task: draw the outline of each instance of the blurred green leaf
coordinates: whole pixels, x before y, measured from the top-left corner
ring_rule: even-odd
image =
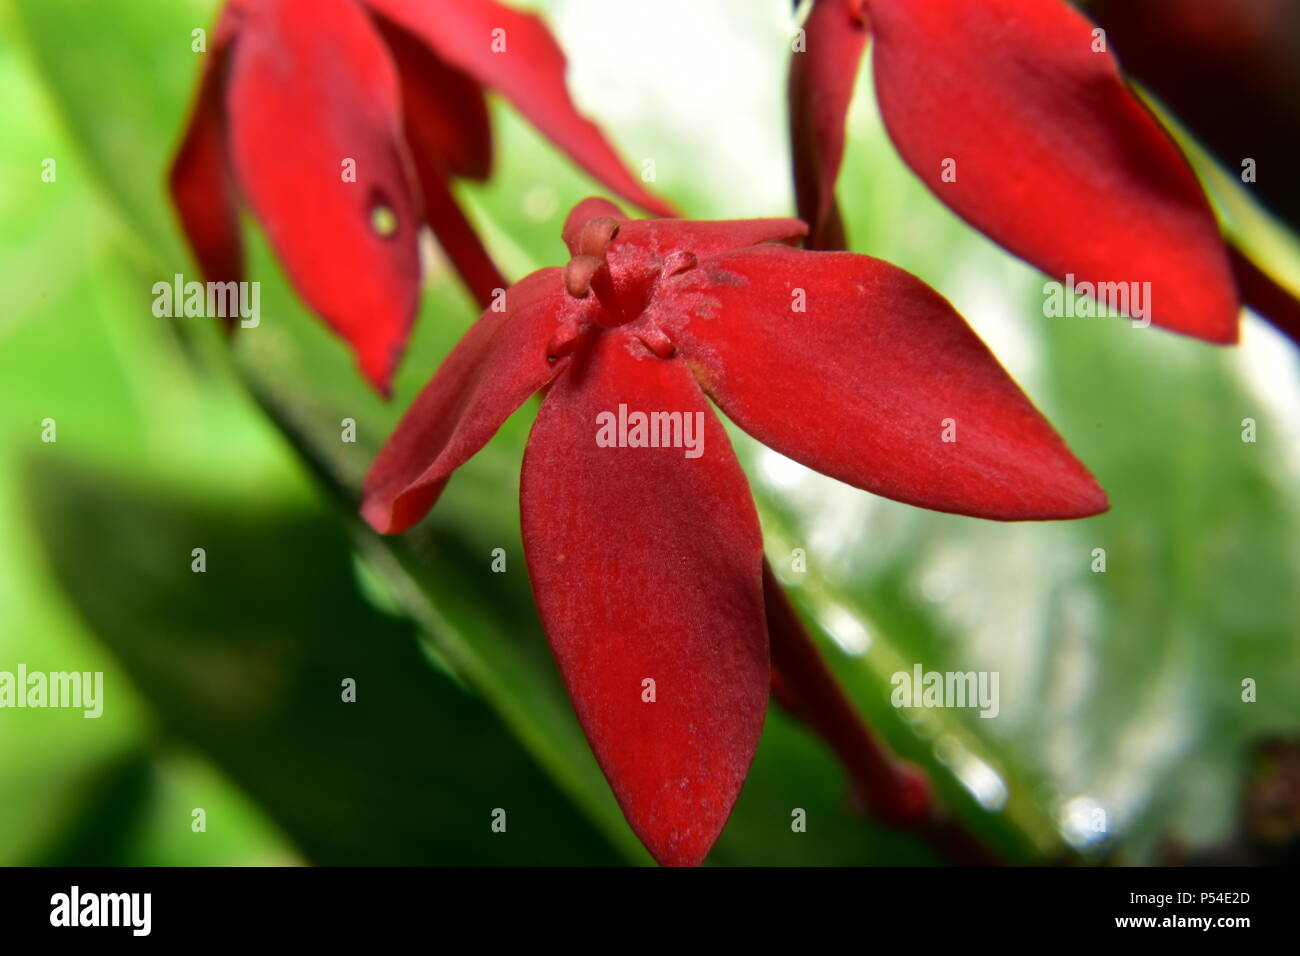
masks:
[[[28,490],[56,573],[91,626],[109,646],[170,732],[201,749],[263,806],[315,863],[612,863],[618,858],[536,767],[486,708],[421,660],[408,622],[380,614],[359,594],[345,536],[315,515],[287,509],[241,508],[131,484],[99,470],[46,463],[33,470]],[[113,819],[143,789],[141,765],[131,760],[115,773],[101,816]],[[492,833],[491,814],[496,807],[507,809],[508,833]],[[206,549],[207,572],[191,571],[191,548]],[[355,680],[356,702],[343,701],[343,681]],[[105,851],[84,840],[78,844],[89,854]],[[103,833],[91,818],[87,833]],[[188,814],[172,825],[189,828]],[[207,827],[222,826],[214,813]]]

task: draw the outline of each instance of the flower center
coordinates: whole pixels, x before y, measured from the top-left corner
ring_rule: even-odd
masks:
[[[582,300],[594,295],[599,305],[592,315],[594,322],[606,327],[616,327],[635,322],[641,318],[652,298],[660,281],[680,274],[696,267],[697,257],[689,251],[677,251],[663,258],[645,255],[635,246],[617,248],[611,262],[610,245],[620,232],[620,222],[610,217],[598,217],[587,222],[579,233],[575,254],[564,269],[565,288],[569,295]],[[651,349],[659,353],[664,344],[660,343]],[[662,332],[655,330],[658,338],[666,338]]]
[[[575,298],[585,298],[594,293],[602,308],[596,314],[596,322],[609,327],[625,324],[636,316],[629,313],[616,287],[608,259],[608,245],[618,235],[620,223],[611,217],[597,217],[587,222],[580,232],[577,244],[577,252],[565,267],[564,276],[566,291]]]
[[[593,326],[608,328],[627,327],[626,331],[659,358],[667,359],[676,355],[676,346],[670,334],[657,323],[648,307],[659,291],[660,283],[695,268],[699,261],[689,250],[680,250],[664,256],[648,252],[643,246],[644,240],[631,239],[610,248],[621,228],[620,221],[611,217],[598,217],[590,220],[581,229],[573,246],[574,255],[562,271],[566,292],[575,299],[594,300],[583,321],[560,328],[548,346],[547,359],[552,362],[573,350]]]

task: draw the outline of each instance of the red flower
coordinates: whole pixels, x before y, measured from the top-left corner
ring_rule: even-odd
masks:
[[[611,189],[653,212],[672,214],[628,173],[598,129],[577,113],[566,92],[564,56],[540,19],[487,0],[430,3],[417,0],[229,0],[219,17],[192,116],[171,173],[172,195],[201,268],[210,281],[240,280],[243,257],[236,196],[244,195],[302,297],[355,349],[362,372],[385,395],[417,309],[420,275],[417,235],[421,222],[429,225],[482,308],[505,284],[454,199],[448,182],[455,177],[486,179],[492,159],[484,86],[496,88],[575,161]]]
[[[795,53],[789,82],[799,213],[813,224],[811,248],[837,248],[845,245],[832,194],[843,155],[845,118],[859,62],[871,37],[875,86],[884,125],[903,159],[940,200],[989,237],[1060,281],[1072,273],[1080,283],[1150,282],[1151,320],[1167,328],[1218,343],[1237,341],[1239,304],[1228,254],[1214,215],[1195,176],[1175,144],[1130,89],[1091,23],[1062,0],[816,0],[806,23],[806,53]]]
[[[803,222],[781,219],[725,222],[629,221],[605,200],[589,199],[573,210],[563,231],[572,261],[530,275],[509,289],[505,311],[485,311],[418,397],[374,463],[364,485],[362,514],[379,531],[393,534],[413,525],[433,505],[453,471],[478,451],[507,417],[539,389],[546,392],[524,455],[521,491],[523,538],[535,600],[582,726],[632,828],[661,863],[697,863],[708,852],[737,797],[762,729],[770,676],[761,535],[747,483],[708,397],[744,429],[779,452],[853,485],[923,507],[999,519],[1074,518],[1106,509],[1104,493],[953,308],[920,280],[882,261],[855,254],[800,251],[784,245],[807,232]],[[790,677],[805,689],[818,681],[791,658]],[[841,748],[861,752],[865,742],[847,740]]]

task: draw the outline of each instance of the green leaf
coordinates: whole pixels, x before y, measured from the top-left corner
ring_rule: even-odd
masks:
[[[134,484],[97,469],[46,462],[33,470],[28,490],[56,574],[93,630],[104,640],[170,733],[201,750],[261,805],[314,863],[612,863],[618,857],[571,806],[484,706],[422,660],[408,622],[378,612],[359,592],[345,536],[317,514],[284,507],[246,507]],[[140,773],[135,769],[114,789],[120,796],[139,791]],[[192,571],[192,548],[204,548],[206,571]],[[506,810],[507,832],[492,831],[492,813]],[[215,830],[222,821],[213,813],[206,825]],[[189,828],[188,814],[172,825]]]

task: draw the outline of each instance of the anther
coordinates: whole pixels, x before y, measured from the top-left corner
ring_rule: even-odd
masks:
[[[604,260],[591,255],[577,255],[565,266],[564,275],[565,286],[568,294],[576,298],[586,298],[591,289],[592,278],[596,271],[604,264]]]
[[[608,246],[620,229],[619,221],[611,217],[596,217],[586,223],[581,229],[577,243],[577,253],[566,266],[564,275],[566,291],[576,298],[585,298],[593,291],[603,308],[595,318],[599,324],[613,326],[627,321],[616,291],[606,256]]]
[[[579,235],[577,252],[579,256],[591,256],[601,259],[605,257],[608,244],[618,235],[620,227],[619,221],[611,217],[597,217],[587,222],[583,227]]]

